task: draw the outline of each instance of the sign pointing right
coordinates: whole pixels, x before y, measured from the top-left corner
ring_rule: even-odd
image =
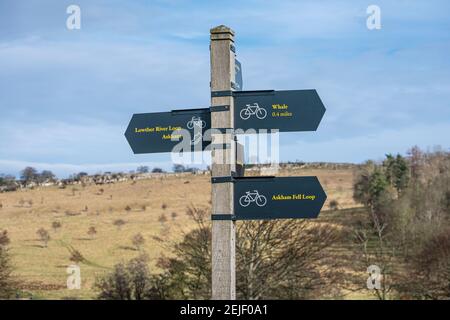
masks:
[[[317,177],[313,176],[303,176],[301,177],[247,177],[235,178],[234,183],[234,212],[236,220],[275,219],[282,219],[317,218],[325,202],[327,197]]]
[[[317,128],[325,112],[325,108],[320,98],[315,90],[290,90],[280,91],[268,90],[266,91],[237,91],[233,92],[234,100],[234,112],[235,128],[244,130],[251,129],[277,129],[281,132],[298,131],[315,131]]]

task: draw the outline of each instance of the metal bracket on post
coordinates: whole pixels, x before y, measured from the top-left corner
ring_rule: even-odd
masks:
[[[234,180],[233,176],[224,176],[220,177],[213,177],[211,178],[211,182],[212,184],[221,183],[230,183],[234,182]]]
[[[211,145],[211,150],[214,149],[219,149],[223,150],[225,149],[229,149],[231,148],[231,144],[227,143],[223,143],[225,144],[211,144],[210,147]]]
[[[233,128],[211,128],[212,131],[215,131],[211,133],[229,134],[232,134],[234,138],[235,137],[234,130]]]
[[[211,91],[211,97],[226,97],[233,96],[233,91],[231,90],[221,90],[219,91]]]
[[[227,214],[212,214],[211,216],[211,220],[231,221],[235,221],[236,220],[236,216],[235,215]]]
[[[229,111],[230,109],[230,105],[218,105],[216,106],[210,106],[210,112],[216,112]]]
[[[190,109],[182,109],[172,110],[170,111],[172,115],[190,114],[194,111],[195,112],[209,113],[210,112],[210,108],[192,108]]]

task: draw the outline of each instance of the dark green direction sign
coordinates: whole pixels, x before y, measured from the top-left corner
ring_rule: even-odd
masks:
[[[307,218],[317,218],[324,203],[327,197],[317,177],[313,176],[305,177],[254,177],[235,178],[234,183],[234,211],[237,220],[268,219]]]
[[[315,131],[317,128],[325,112],[325,108],[316,91],[317,90],[297,90],[277,91],[269,90],[267,91],[237,91],[233,93],[235,115],[234,117],[236,129],[277,129],[281,132],[294,131]]]
[[[202,136],[205,131],[211,128],[211,118],[209,109],[189,109],[185,110],[179,110],[168,112],[134,114],[125,133],[125,136],[135,154],[148,153],[171,152],[174,146],[181,142],[183,138],[175,131],[181,129],[185,129],[189,131],[190,135],[190,141],[188,141],[190,147],[190,151],[204,150],[210,142]],[[172,141],[172,137],[178,138],[178,141]]]

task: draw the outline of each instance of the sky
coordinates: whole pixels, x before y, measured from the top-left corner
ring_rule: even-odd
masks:
[[[280,138],[280,160],[347,162],[360,163],[368,159],[381,160],[386,153],[405,153],[414,145],[431,150],[438,146],[449,151],[450,140],[450,2],[445,0],[349,1],[281,1],[243,0],[239,1],[173,0],[139,1],[49,0],[0,0],[0,173],[17,175],[26,166],[50,170],[63,177],[75,172],[128,171],[142,164],[167,169],[172,167],[171,154],[154,154],[134,155],[124,137],[124,132],[133,113],[155,112],[209,106],[209,29],[222,23],[234,29],[237,58],[242,62],[244,90],[261,90],[316,89],[327,109],[317,132],[281,133]],[[67,8],[71,3],[81,7],[81,30],[70,30],[66,28]],[[368,6],[373,4],[380,8],[381,29],[369,30],[366,25]]]

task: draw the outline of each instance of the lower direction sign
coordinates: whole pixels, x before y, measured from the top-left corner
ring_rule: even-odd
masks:
[[[327,197],[317,177],[313,176],[307,176],[303,177],[250,177],[234,178],[234,212],[236,220],[271,219],[306,218],[317,218],[325,202]]]
[[[203,109],[193,109],[177,110],[169,112],[134,114],[125,133],[125,136],[135,154],[148,153],[171,152],[175,145],[179,144],[183,139],[189,139],[185,142],[188,150],[184,149],[184,151],[202,151],[211,143],[202,135],[205,131],[211,128],[211,118],[209,108]],[[179,129],[185,129],[190,134],[187,136],[183,136],[178,133]]]

